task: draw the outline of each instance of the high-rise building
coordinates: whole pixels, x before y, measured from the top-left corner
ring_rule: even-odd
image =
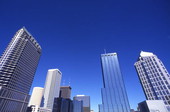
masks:
[[[29,106],[34,105],[38,107],[40,107],[42,98],[44,93],[44,88],[40,87],[34,87],[32,94],[30,99],[28,107]]]
[[[53,109],[54,98],[55,98],[59,97],[60,87],[60,85],[62,74],[59,70],[60,69],[49,69],[47,74],[44,90],[44,102],[43,106],[44,105],[43,107],[49,109],[53,110],[51,109]]]
[[[61,86],[60,89],[60,93],[62,98],[69,99],[70,99],[71,95],[71,87],[69,86]]]
[[[102,112],[130,112],[130,108],[127,95],[125,88],[125,87],[122,75],[121,73],[119,64],[117,54],[115,53],[108,53],[106,54],[102,54],[101,56],[102,74],[103,78],[104,88],[102,88],[102,104],[99,105],[99,111]]]
[[[90,112],[91,108],[90,110],[90,96],[82,95],[77,95],[72,99],[79,101],[83,101],[83,112]]]
[[[140,112],[138,111],[133,110],[135,109],[131,109],[130,112]]]
[[[73,110],[73,103],[71,99],[70,100],[71,92],[71,87],[69,86],[61,86],[60,89],[60,93],[59,97],[54,99],[53,109],[52,112],[72,112]]]
[[[6,49],[0,58],[0,112],[24,112],[26,111],[29,99],[29,93],[36,70],[39,60],[41,53],[41,48],[40,46],[34,38],[25,28],[20,28],[22,29],[18,30],[14,36]]]
[[[149,100],[163,100],[164,102],[167,106],[167,108],[169,104],[170,106],[170,76],[167,70],[160,59],[157,56],[150,52],[145,52],[141,51],[140,56],[135,64],[134,63],[137,72],[146,97],[148,101]]]
[[[59,98],[55,98],[54,101],[53,108],[52,112],[73,112],[73,104],[72,100],[63,98],[61,97],[57,97]]]
[[[82,101],[74,100],[73,101],[73,112],[84,112],[83,109],[84,111],[83,106],[83,101],[81,100]]]

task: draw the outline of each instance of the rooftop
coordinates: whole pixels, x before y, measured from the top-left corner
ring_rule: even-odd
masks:
[[[155,55],[151,52],[147,52],[141,51],[140,56],[143,57],[153,56]]]

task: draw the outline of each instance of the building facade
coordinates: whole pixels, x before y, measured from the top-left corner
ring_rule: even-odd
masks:
[[[61,86],[60,89],[60,93],[61,97],[66,99],[70,99],[71,95],[71,87],[69,86]]]
[[[143,50],[140,54],[140,57],[139,57],[137,62],[134,64],[137,72],[138,74],[139,79],[143,88],[145,95],[148,101],[149,100],[163,100],[165,104],[169,109],[170,101],[170,76],[167,70],[160,59],[157,56],[150,52],[143,52]]]
[[[60,98],[55,98],[54,101],[53,108],[52,112],[73,112],[73,104],[72,100],[59,97]]]
[[[138,111],[133,110],[135,109],[131,109],[130,112],[140,112]]]
[[[139,112],[169,112],[166,107],[163,101],[164,100],[147,100],[145,101],[144,101],[138,104],[138,106]]]
[[[44,93],[44,88],[40,87],[34,87],[32,94],[30,99],[28,107],[29,106],[34,105],[38,107],[40,107],[42,98]]]
[[[82,101],[74,100],[73,101],[73,112],[84,112],[83,109],[83,101],[81,100]]]
[[[99,105],[99,111],[102,112],[130,112],[130,108],[128,99],[122,75],[121,73],[119,64],[117,54],[115,53],[108,53],[106,54],[102,54],[101,57],[102,72],[104,88],[103,87],[101,92],[102,94],[102,104]]]
[[[18,30],[14,36],[6,49],[0,58],[0,108],[1,106],[0,111],[3,112],[9,112],[13,111],[18,112],[24,112],[26,111],[29,99],[29,93],[32,83],[38,64],[41,53],[41,48],[40,46],[34,38],[25,28],[20,28],[22,29]]]
[[[53,110],[51,109],[53,109],[54,98],[55,98],[59,97],[60,89],[60,85],[62,74],[59,70],[60,69],[49,69],[47,74],[44,90],[44,95],[43,99],[44,97],[43,102],[44,100],[43,107],[49,109]]]
[[[27,112],[52,112],[52,110],[50,109],[45,108],[34,105],[32,105],[33,106],[29,106],[27,109]]]
[[[91,108],[90,110],[90,96],[82,95],[76,95],[73,99],[73,100],[82,101],[83,101],[83,112],[90,112]]]

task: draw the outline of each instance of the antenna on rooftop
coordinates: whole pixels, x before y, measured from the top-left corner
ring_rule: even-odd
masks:
[[[106,49],[104,49],[104,53],[106,54]]]

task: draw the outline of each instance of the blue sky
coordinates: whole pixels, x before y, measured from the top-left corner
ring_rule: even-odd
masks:
[[[72,96],[79,94],[83,94],[91,96],[91,106],[96,112],[98,109],[97,105],[101,102],[101,96],[100,91],[103,86],[100,61],[100,54],[104,53],[104,48],[108,53],[113,52],[118,52],[120,65],[125,82],[128,96],[131,107],[136,109],[138,103],[146,99],[145,98],[134,67],[134,64],[138,57],[141,50],[155,53],[164,63],[168,70],[170,70],[170,51],[170,4],[169,0],[125,0],[81,0],[47,0],[49,1],[41,0],[31,0],[27,1],[25,0],[21,1],[17,0],[13,1],[1,0],[0,3],[0,53],[1,55],[15,33],[15,32],[23,26],[25,26],[30,33],[35,37],[42,47],[42,55],[40,60],[32,87],[39,86],[43,87],[44,86],[47,70],[51,68],[59,68],[63,74],[62,80],[65,80],[65,86],[71,81],[72,91]]]

